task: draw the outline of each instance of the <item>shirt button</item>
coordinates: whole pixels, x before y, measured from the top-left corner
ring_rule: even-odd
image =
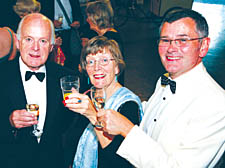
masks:
[[[154,119],[154,122],[158,121],[156,120],[158,119]]]
[[[166,97],[163,97],[163,100],[166,100]]]

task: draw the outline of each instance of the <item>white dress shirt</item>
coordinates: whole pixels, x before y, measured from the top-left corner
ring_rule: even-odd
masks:
[[[144,116],[139,128],[137,125],[131,130],[116,153],[125,158],[138,168],[197,168],[214,167],[225,149],[225,91],[210,77],[202,63],[201,63],[190,71],[175,79],[176,83],[176,93],[172,94],[169,87],[170,86],[162,87],[160,79],[157,83],[156,89],[154,93],[148,101],[142,103],[144,111]]]
[[[19,60],[20,70],[24,88],[27,101],[28,104],[38,104],[39,106],[39,118],[38,122],[37,129],[42,130],[43,130],[45,120],[46,112],[46,101],[47,103],[46,96],[46,77],[45,77],[43,81],[41,83],[34,75],[27,81],[25,81],[25,75],[26,71],[31,71],[24,63],[20,56]],[[45,66],[43,66],[38,70],[34,72],[44,72],[46,76],[46,74],[46,70]]]

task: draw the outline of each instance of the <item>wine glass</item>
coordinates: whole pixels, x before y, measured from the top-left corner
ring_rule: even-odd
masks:
[[[93,86],[92,86],[90,90],[91,92],[91,98],[94,105],[97,111],[104,108],[105,105],[106,93],[104,88],[97,88]],[[95,127],[101,128],[103,127],[101,122],[97,121],[95,125]]]
[[[58,21],[62,23],[63,19],[63,15],[61,14],[59,14],[58,17]]]
[[[38,121],[39,117],[39,105],[37,104],[27,104],[26,107],[27,111],[34,114],[37,118]],[[31,131],[31,135],[38,137],[38,138],[41,137],[42,131],[37,128],[37,124],[34,124],[33,126],[34,128],[32,132]]]

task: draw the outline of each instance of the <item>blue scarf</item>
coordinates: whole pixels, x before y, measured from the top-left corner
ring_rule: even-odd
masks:
[[[98,160],[98,141],[97,136],[91,123],[89,123],[87,127],[84,131],[79,141],[73,164],[73,168],[97,168]],[[106,103],[104,108],[107,109],[112,109],[116,111],[117,111],[119,107],[123,104],[128,101],[135,101],[139,106],[140,120],[142,119],[143,113],[141,102],[138,96],[137,96],[132,92],[128,89],[124,87],[122,87],[115,92]]]

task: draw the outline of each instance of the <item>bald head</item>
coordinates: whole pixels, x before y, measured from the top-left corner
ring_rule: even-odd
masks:
[[[22,18],[22,19],[19,24],[17,31],[17,39],[20,40],[21,38],[21,32],[25,26],[30,25],[34,26],[36,25],[37,27],[41,27],[42,24],[47,25],[47,31],[49,31],[51,38],[51,44],[54,44],[55,42],[55,33],[54,26],[51,20],[49,19],[45,16],[39,13],[31,13],[33,14],[29,14]]]

